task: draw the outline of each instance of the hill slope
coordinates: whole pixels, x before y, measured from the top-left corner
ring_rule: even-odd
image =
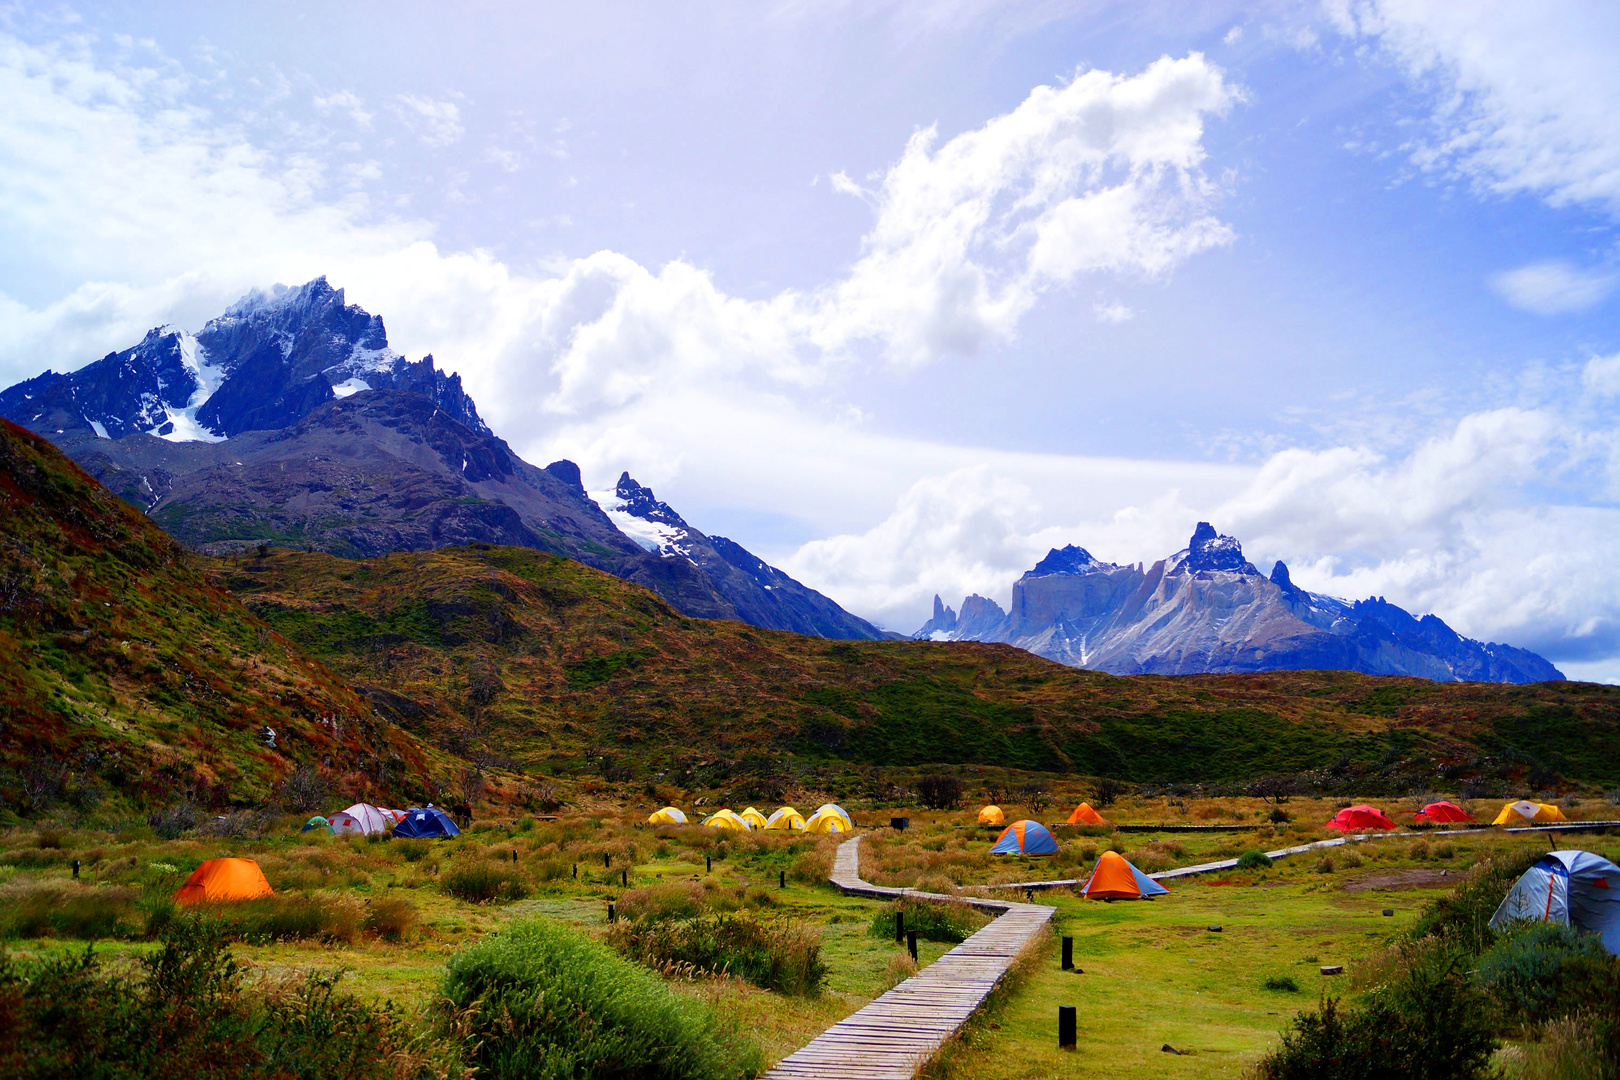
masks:
[[[429,790],[426,752],[328,671],[206,580],[172,538],[97,483],[45,441],[0,420],[0,805],[31,814],[63,801],[85,808],[111,796],[140,805],[190,798],[207,807],[265,800],[287,771],[306,764],[338,781],[340,790],[404,799]]]
[[[817,764],[893,767],[969,763],[1160,782],[1238,782],[1261,774],[1311,771],[1372,784],[1405,785],[1476,776],[1500,783],[1532,773],[1605,783],[1620,781],[1620,688],[1563,682],[1521,686],[1373,677],[1346,672],[1121,677],[1065,667],[1000,643],[832,642],[725,622],[688,620],[645,590],[567,560],[524,548],[474,547],[355,561],[291,552],[221,564],[219,579],[263,619],[353,680],[380,710],[447,749],[561,773],[584,771],[697,786],[748,777],[760,782]]]

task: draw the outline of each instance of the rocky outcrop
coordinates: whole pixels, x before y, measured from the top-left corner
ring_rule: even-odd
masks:
[[[1286,565],[1278,561],[1268,579],[1244,558],[1239,541],[1200,521],[1186,549],[1150,566],[1106,564],[1075,545],[1053,550],[1014,585],[1010,609],[1003,616],[994,601],[969,596],[958,616],[936,599],[936,616],[914,636],[938,639],[1006,642],[1065,664],[1123,674],[1179,674],[1312,669],[1346,669],[1374,674],[1413,675],[1444,681],[1463,680],[1531,682],[1564,678],[1547,660],[1523,649],[1462,637],[1434,615],[1417,618],[1378,597],[1353,603],[1305,591],[1292,584]],[[949,627],[941,625],[940,612],[949,613]]]

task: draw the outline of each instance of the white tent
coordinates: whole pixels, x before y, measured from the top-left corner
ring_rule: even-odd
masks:
[[[396,823],[394,818],[383,810],[370,804],[358,803],[341,812],[328,816],[328,820],[333,832],[337,834],[354,834],[367,835],[390,832]]]
[[[841,807],[836,804],[827,803],[818,808],[815,814],[829,813],[833,814],[842,819],[845,824],[846,828],[853,828],[853,823],[848,813]]]
[[[1520,877],[1497,910],[1489,925],[1499,933],[1519,921],[1544,921],[1569,924],[1599,935],[1605,949],[1612,954],[1620,955],[1620,867],[1607,859],[1585,851],[1571,850],[1550,852]]]

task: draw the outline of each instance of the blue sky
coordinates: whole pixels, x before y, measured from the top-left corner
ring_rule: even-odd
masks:
[[[1263,570],[1282,557],[1306,587],[1436,612],[1467,634],[1539,648],[1575,675],[1620,679],[1620,555],[1616,216],[1620,213],[1619,12],[1600,3],[1001,4],[989,0],[728,5],[11,5],[0,19],[0,381],[79,366],[165,322],[196,327],[248,289],[324,275],[387,322],[395,347],[460,371],[494,428],[532,461],[570,455],[600,487],[628,468],[704,530],[732,536],[860,613],[909,631],[936,593],[997,597],[1050,546],[1074,541],[1116,562],[1151,560],[1179,548],[1199,518],[1238,536]]]

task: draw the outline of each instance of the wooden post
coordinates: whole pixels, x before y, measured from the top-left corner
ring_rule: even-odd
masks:
[[[514,849],[512,852],[512,861],[516,864],[519,860],[518,852]]]
[[[706,855],[705,859],[706,867],[706,873],[712,873],[712,856]]]
[[[1077,1043],[1076,1026],[1076,1008],[1072,1006],[1059,1006],[1058,1013],[1058,1044],[1061,1049],[1074,1049]]]
[[[604,860],[604,868],[608,868],[610,865],[610,854],[605,851],[603,856]]]
[[[73,879],[78,879],[80,876],[80,860],[74,859],[72,866],[72,875]]]
[[[578,876],[578,864],[574,862],[572,872],[573,879],[577,880]]]
[[[915,964],[918,960],[917,931],[909,929],[906,933],[907,946],[910,957]]]
[[[608,903],[608,922],[612,923],[616,921],[615,905],[612,903]]]
[[[1063,970],[1067,971],[1073,969],[1073,938],[1065,935],[1062,939],[1062,958],[1061,965]]]
[[[904,940],[905,933],[904,918],[904,914],[902,910],[897,910],[895,914],[895,942],[898,944]]]
[[[779,889],[785,889],[785,871],[779,871]]]
[[[621,885],[627,888],[628,882],[628,872],[627,869],[621,871]]]

